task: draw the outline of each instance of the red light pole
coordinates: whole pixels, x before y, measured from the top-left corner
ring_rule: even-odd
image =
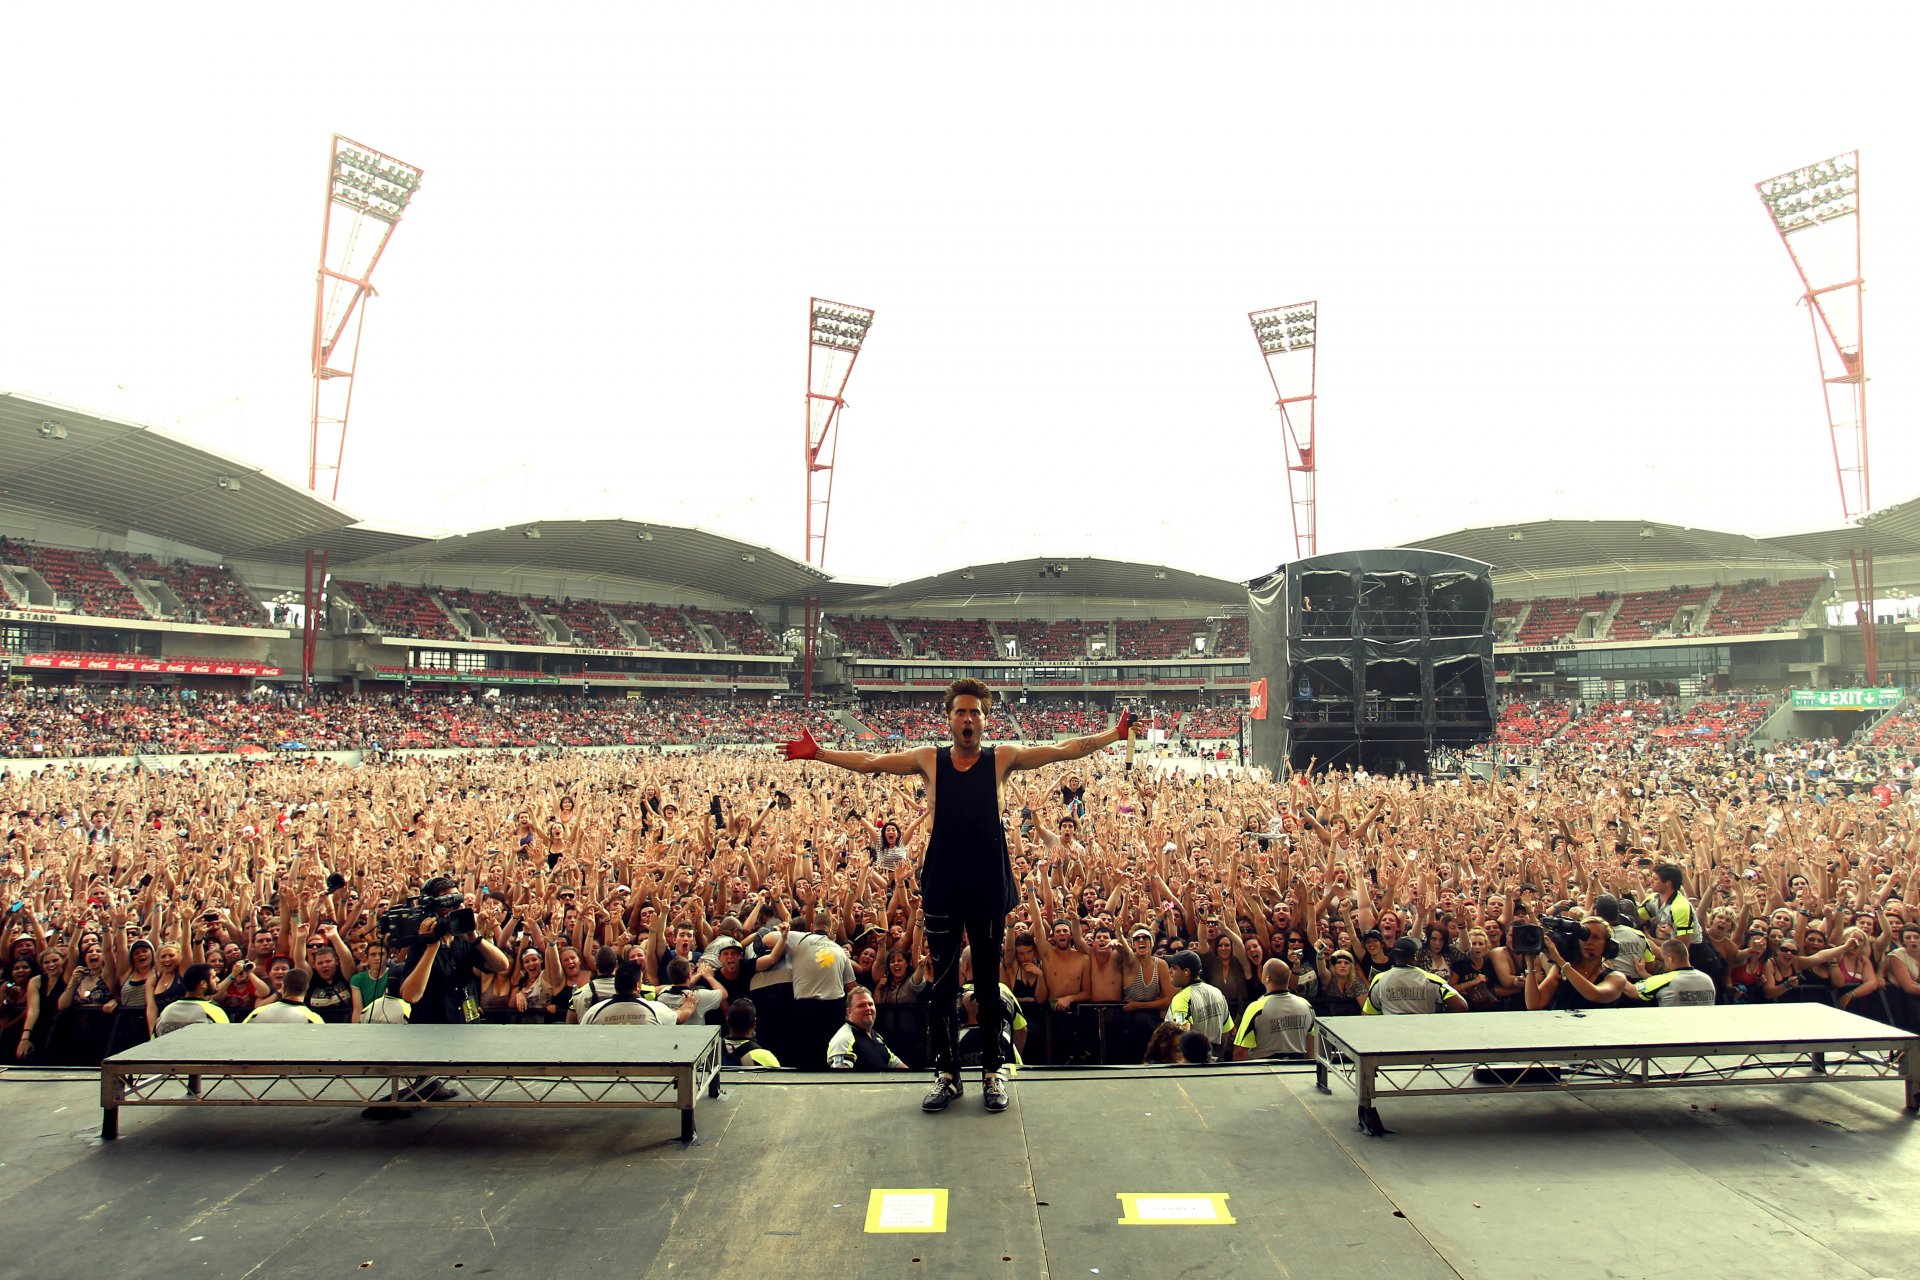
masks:
[[[1317,462],[1315,428],[1317,365],[1317,302],[1310,301],[1248,313],[1249,319],[1274,387],[1288,459],[1288,477],[1296,559],[1317,555]]]
[[[1860,228],[1859,153],[1854,150],[1755,184],[1800,278],[1810,317],[1844,519],[1855,522],[1871,510],[1864,345],[1863,279]],[[1864,544],[1850,556],[1868,684],[1878,683],[1877,640],[1873,616],[1874,589],[1872,551]]]
[[[845,407],[844,390],[876,312],[870,309],[814,298],[810,300],[805,451],[806,562],[820,569],[824,567],[840,416]],[[804,668],[803,696],[811,697],[820,618],[819,598],[810,596],[803,600]]]
[[[326,476],[327,497],[337,501],[352,388],[367,304],[375,294],[369,280],[421,180],[422,170],[335,134],[332,138],[310,355],[313,380],[309,440],[309,489],[318,493]],[[302,691],[311,690],[321,615],[326,601],[327,554],[308,550],[303,601]]]

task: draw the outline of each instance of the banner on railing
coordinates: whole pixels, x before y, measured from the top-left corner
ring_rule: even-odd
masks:
[[[279,677],[283,668],[249,661],[189,658],[185,659],[151,658],[129,655],[85,654],[28,654],[21,659],[20,665],[26,668],[75,671],[263,677]]]

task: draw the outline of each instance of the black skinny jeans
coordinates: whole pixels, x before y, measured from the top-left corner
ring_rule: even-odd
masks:
[[[973,989],[978,1012],[983,1072],[992,1072],[1001,1066],[1002,1030],[1005,1017],[998,981],[1005,931],[1005,913],[938,914],[927,912],[924,924],[933,976],[929,988],[932,1049],[935,1070],[958,1076],[957,1062],[960,1025],[957,1003],[960,991],[959,960],[964,938],[972,947]]]

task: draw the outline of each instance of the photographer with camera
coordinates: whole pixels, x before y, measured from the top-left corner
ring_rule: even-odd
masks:
[[[406,972],[398,993],[411,1007],[411,1024],[476,1024],[480,1022],[479,975],[505,973],[511,962],[490,940],[476,936],[477,916],[450,876],[435,876],[424,885],[416,906],[395,908],[380,921],[391,953],[407,947]]]
[[[1565,917],[1547,917],[1537,926],[1515,925],[1510,934],[1512,951],[1528,957],[1525,994],[1528,1010],[1608,1008],[1616,1006],[1629,984],[1626,975],[1606,966],[1612,946],[1609,924],[1598,916],[1588,916],[1578,921]],[[1537,939],[1530,931],[1539,930]]]

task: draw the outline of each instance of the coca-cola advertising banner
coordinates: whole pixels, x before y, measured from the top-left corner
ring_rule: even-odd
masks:
[[[249,661],[193,658],[158,659],[132,655],[80,654],[57,654],[34,654],[25,656],[19,664],[26,668],[56,670],[148,674],[179,674],[204,676],[279,677],[283,668]]]

